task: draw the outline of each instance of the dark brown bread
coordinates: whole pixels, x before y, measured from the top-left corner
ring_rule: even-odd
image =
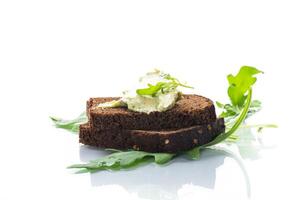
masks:
[[[208,143],[225,130],[224,119],[222,118],[204,125],[199,125],[186,128],[175,129],[169,130],[153,131],[141,130],[103,130],[95,128],[91,128],[89,124],[84,124],[80,126],[80,131],[79,138],[80,142],[87,145],[105,148],[124,149],[131,149],[144,151],[151,152],[166,152],[173,153],[188,150],[200,145]]]
[[[87,104],[87,111],[89,118],[90,124],[92,128],[107,129],[111,129],[144,130],[150,130],[175,129],[205,124],[216,121],[215,107],[210,99],[196,95],[182,95],[181,99],[177,101],[174,107],[164,112],[152,112],[148,114],[144,113],[131,111],[126,108],[103,108],[97,107],[99,103],[103,103],[109,101],[119,99],[110,97],[106,98],[91,98]]]

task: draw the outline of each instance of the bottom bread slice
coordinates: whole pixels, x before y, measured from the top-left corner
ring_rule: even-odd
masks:
[[[211,141],[218,135],[225,131],[224,119],[220,118],[214,122],[204,125],[200,125],[184,128],[173,130],[152,131],[150,130],[104,130],[91,128],[89,124],[84,124],[80,126],[80,130],[79,139],[80,143],[87,145],[98,147],[107,148],[111,148],[123,150],[131,149],[144,151],[151,152],[166,152],[173,153],[188,150],[193,148],[197,146],[205,144]]]

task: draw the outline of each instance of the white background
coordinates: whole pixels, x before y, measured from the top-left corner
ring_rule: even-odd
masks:
[[[135,82],[139,76],[155,67],[161,68],[194,86],[197,92],[214,100],[227,101],[226,86],[226,74],[237,72],[240,66],[245,65],[255,66],[264,71],[254,89],[254,96],[263,101],[263,110],[252,121],[259,123],[276,123],[281,127],[276,130],[268,130],[264,132],[264,142],[276,148],[260,151],[260,159],[244,159],[250,179],[253,199],[299,199],[298,187],[299,183],[299,106],[300,28],[300,7],[297,1],[214,1],[171,1],[159,0],[145,1],[141,0],[79,1],[74,0],[28,1],[0,0],[0,120],[1,124],[0,153],[1,164],[0,177],[0,199],[163,199],[246,199],[245,182],[241,170],[233,159],[219,155],[204,154],[200,161],[188,162],[180,159],[165,167],[151,165],[131,171],[113,172],[101,172],[94,175],[75,175],[65,166],[99,157],[103,152],[79,146],[77,136],[53,127],[48,117],[50,115],[72,118],[84,110],[86,101],[89,97],[102,96],[115,96]]]

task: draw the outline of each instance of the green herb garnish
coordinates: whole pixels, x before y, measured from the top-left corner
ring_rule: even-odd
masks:
[[[162,74],[161,77],[166,81],[162,81],[158,82],[154,85],[151,84],[147,84],[148,87],[147,88],[137,89],[136,92],[139,95],[147,95],[155,97],[156,96],[161,93],[163,94],[168,93],[175,90],[179,86],[187,88],[193,88],[193,87],[183,84],[177,79],[173,77],[169,74]]]
[[[262,73],[263,72],[253,67],[245,66],[241,67],[241,68],[236,76],[234,76],[231,74],[227,76],[227,79],[229,83],[228,94],[229,97],[233,106],[237,106],[239,108],[243,107],[245,103],[246,97],[245,93],[247,92],[256,81],[257,79],[253,76],[260,73]]]
[[[225,118],[227,128],[230,127],[235,120],[241,112],[241,111],[245,106],[245,102],[247,97],[247,93],[255,83],[257,79],[256,79],[255,75],[263,72],[253,67],[248,66],[244,66],[240,68],[240,69],[237,75],[235,76],[231,74],[227,76],[227,78],[229,85],[227,92],[230,100],[232,104],[223,104],[219,102],[216,102],[216,105],[223,110],[219,117]],[[247,118],[259,111],[260,111],[261,107],[261,102],[258,100],[253,100],[250,104],[246,117]]]
[[[79,128],[80,124],[83,124],[87,122],[88,120],[87,115],[86,117],[86,112],[84,112],[77,117],[77,118],[70,120],[65,120],[60,118],[54,117],[51,116],[50,118],[54,123],[54,124],[57,128],[61,128],[72,132],[74,133],[78,133],[79,132]]]
[[[77,164],[69,166],[68,168],[74,168],[85,169],[85,171],[81,171],[81,170],[78,172],[93,172],[101,170],[116,170],[130,168],[134,167],[144,162],[148,162],[151,160],[158,164],[164,164],[170,161],[175,155],[176,154],[162,153],[151,153],[140,151],[118,151],[116,152],[111,154],[107,156],[105,156],[99,159],[88,162],[90,163],[84,164]]]
[[[198,146],[200,147],[196,147],[188,151],[184,152],[184,153],[189,159],[194,160],[198,160],[200,157],[200,148],[202,147]]]
[[[247,100],[244,108],[238,118],[230,129],[226,132],[217,136],[214,140],[204,145],[203,146],[203,147],[207,147],[210,146],[215,145],[223,141],[232,135],[239,127],[243,122],[246,117],[250,107],[250,104],[252,96],[252,91],[253,90],[249,89],[247,97]]]

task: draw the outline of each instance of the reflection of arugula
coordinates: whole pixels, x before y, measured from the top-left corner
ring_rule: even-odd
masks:
[[[245,167],[242,159],[237,155],[233,152],[225,148],[219,147],[216,147],[207,149],[209,151],[226,156],[227,157],[231,158],[236,161],[236,162],[240,168],[244,177],[245,182],[246,186],[246,190],[248,198],[250,199],[251,195],[251,186],[249,176],[247,172],[246,167]]]
[[[135,167],[143,163],[149,162],[154,162],[158,164],[164,164],[168,162],[178,155],[185,154],[190,159],[194,160],[199,159],[201,150],[208,147],[218,144],[225,141],[236,142],[238,138],[238,136],[234,134],[240,127],[246,118],[258,112],[261,108],[261,102],[257,100],[252,100],[252,87],[256,81],[255,75],[263,72],[253,67],[243,66],[236,76],[230,75],[227,78],[229,83],[228,94],[231,104],[223,104],[219,102],[216,103],[223,111],[220,116],[225,118],[226,124],[226,132],[219,135],[212,141],[207,144],[195,148],[188,151],[177,154],[161,153],[151,153],[140,151],[135,151],[131,150],[125,151],[113,150],[113,153],[96,160],[91,161],[85,164],[78,164],[72,165],[68,168],[73,168],[80,169],[80,172],[93,172],[101,170],[117,170]],[[148,84],[148,88],[140,89],[136,90],[139,95],[147,95],[156,96],[159,92],[163,93],[175,89],[179,86],[190,87],[180,83],[177,79],[166,74],[164,78],[167,82],[159,82],[155,85]],[[73,132],[78,132],[79,125],[87,122],[87,118],[85,112],[77,118],[73,120],[62,120],[57,118],[51,117],[52,120],[57,127],[69,130]],[[256,125],[259,130],[265,127],[273,127],[276,125]]]

